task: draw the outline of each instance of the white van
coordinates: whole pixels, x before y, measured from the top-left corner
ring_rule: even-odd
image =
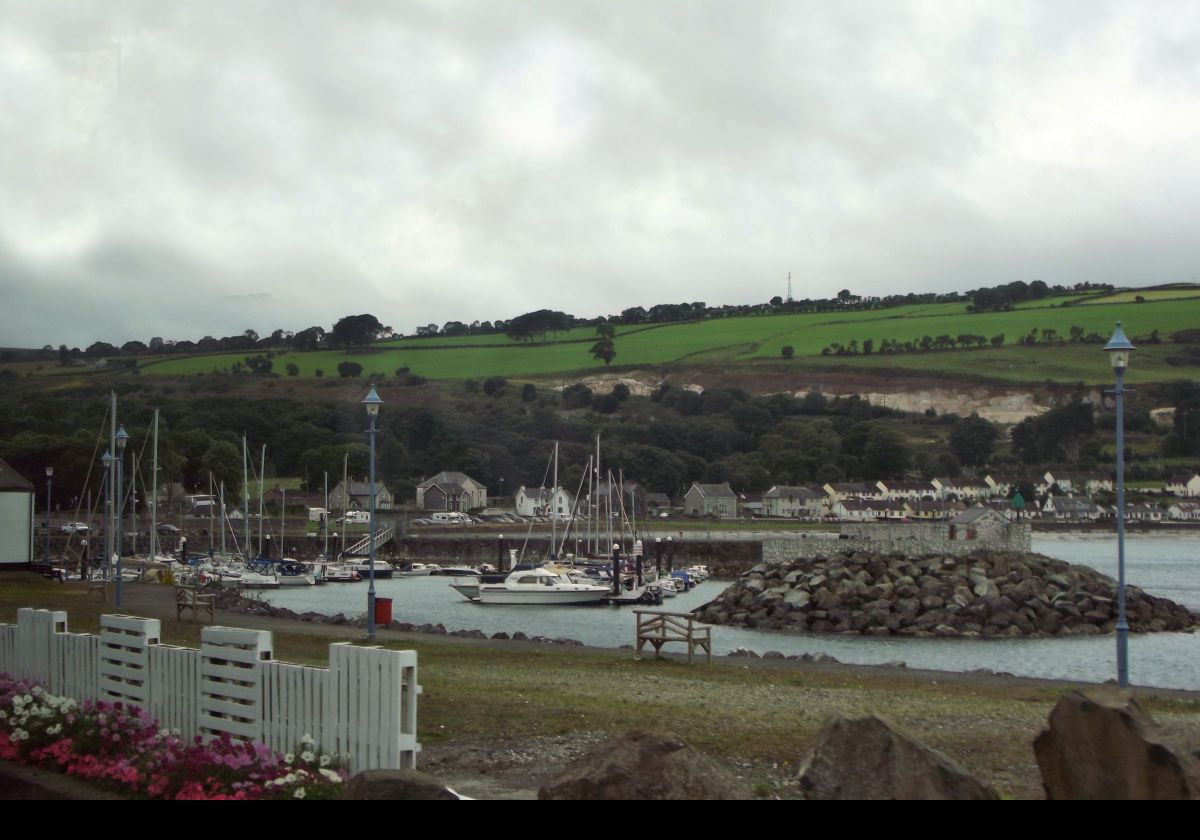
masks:
[[[370,520],[370,511],[352,510],[346,512],[341,521],[350,524],[369,524]]]
[[[327,509],[318,507],[310,507],[308,510],[308,520],[311,522],[319,522],[326,518],[327,521],[329,512]]]

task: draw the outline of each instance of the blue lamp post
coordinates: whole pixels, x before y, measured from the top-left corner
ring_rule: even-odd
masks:
[[[370,447],[370,464],[369,471],[370,493],[370,518],[368,546],[369,585],[368,596],[368,637],[374,640],[376,625],[375,558],[376,528],[376,490],[375,467],[376,418],[383,402],[372,385],[362,403],[366,408],[370,421],[369,433]]]
[[[47,490],[45,539],[44,560],[46,564],[50,564],[50,539],[51,517],[52,479],[54,471],[53,467],[49,466],[45,468],[45,472],[47,479]]]
[[[111,507],[113,464],[114,459],[107,449],[101,459],[104,469],[104,520],[105,542],[103,547],[104,555],[104,567],[107,575],[112,576],[108,571],[111,558],[112,528]]]
[[[1116,626],[1117,638],[1117,670],[1119,687],[1129,687],[1128,658],[1128,625],[1126,613],[1125,555],[1124,544],[1125,535],[1124,458],[1124,421],[1123,414],[1124,376],[1132,352],[1135,348],[1125,335],[1120,322],[1117,323],[1115,331],[1104,349],[1108,354],[1115,373],[1115,388],[1111,393],[1115,396],[1116,408],[1117,490],[1118,572],[1118,614]]]
[[[116,569],[115,592],[115,607],[122,607],[122,588],[121,571],[122,535],[121,531],[122,521],[123,493],[123,456],[129,436],[122,424],[115,437],[116,447],[116,487],[114,508]]]

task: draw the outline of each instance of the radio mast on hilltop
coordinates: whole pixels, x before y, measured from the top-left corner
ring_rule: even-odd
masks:
[[[793,301],[792,292],[792,280],[790,270],[788,276],[788,285],[787,296],[786,301],[789,303]]]

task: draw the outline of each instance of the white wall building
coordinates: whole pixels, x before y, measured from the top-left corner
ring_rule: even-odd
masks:
[[[34,511],[34,486],[5,462],[0,459],[0,567],[6,568],[25,567],[33,562]]]
[[[519,515],[528,517],[537,516],[553,516],[560,520],[571,514],[572,504],[572,497],[561,487],[552,489],[548,488],[528,489],[524,486],[520,486],[515,498],[515,512]]]

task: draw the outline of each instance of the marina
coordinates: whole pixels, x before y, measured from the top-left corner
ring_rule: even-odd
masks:
[[[781,633],[718,627],[713,632],[714,654],[728,654],[738,649],[794,655],[822,653],[847,663],[866,664],[904,663],[911,668],[965,672],[983,669],[1022,676],[1101,682],[1113,676],[1114,636],[1001,640],[869,638],[854,636]],[[448,630],[477,629],[489,635],[501,632],[575,639],[587,645],[613,648],[633,644],[635,632],[632,608],[608,606],[484,606],[467,601],[450,587],[451,581],[436,576],[378,581],[378,596],[392,598],[394,619],[416,625],[441,624]],[[1137,537],[1127,540],[1130,583],[1156,595],[1168,597],[1195,610],[1200,609],[1200,539]],[[1200,636],[1186,633],[1133,634],[1130,639],[1131,678],[1137,685],[1200,690]],[[261,593],[264,601],[300,612],[314,611],[329,614],[361,615],[365,607],[365,584],[334,587],[310,587]],[[1112,537],[1058,535],[1034,538],[1034,551],[1111,574],[1115,571],[1115,549]],[[707,603],[721,593],[728,582],[710,580],[670,601],[669,611],[685,612]]]

